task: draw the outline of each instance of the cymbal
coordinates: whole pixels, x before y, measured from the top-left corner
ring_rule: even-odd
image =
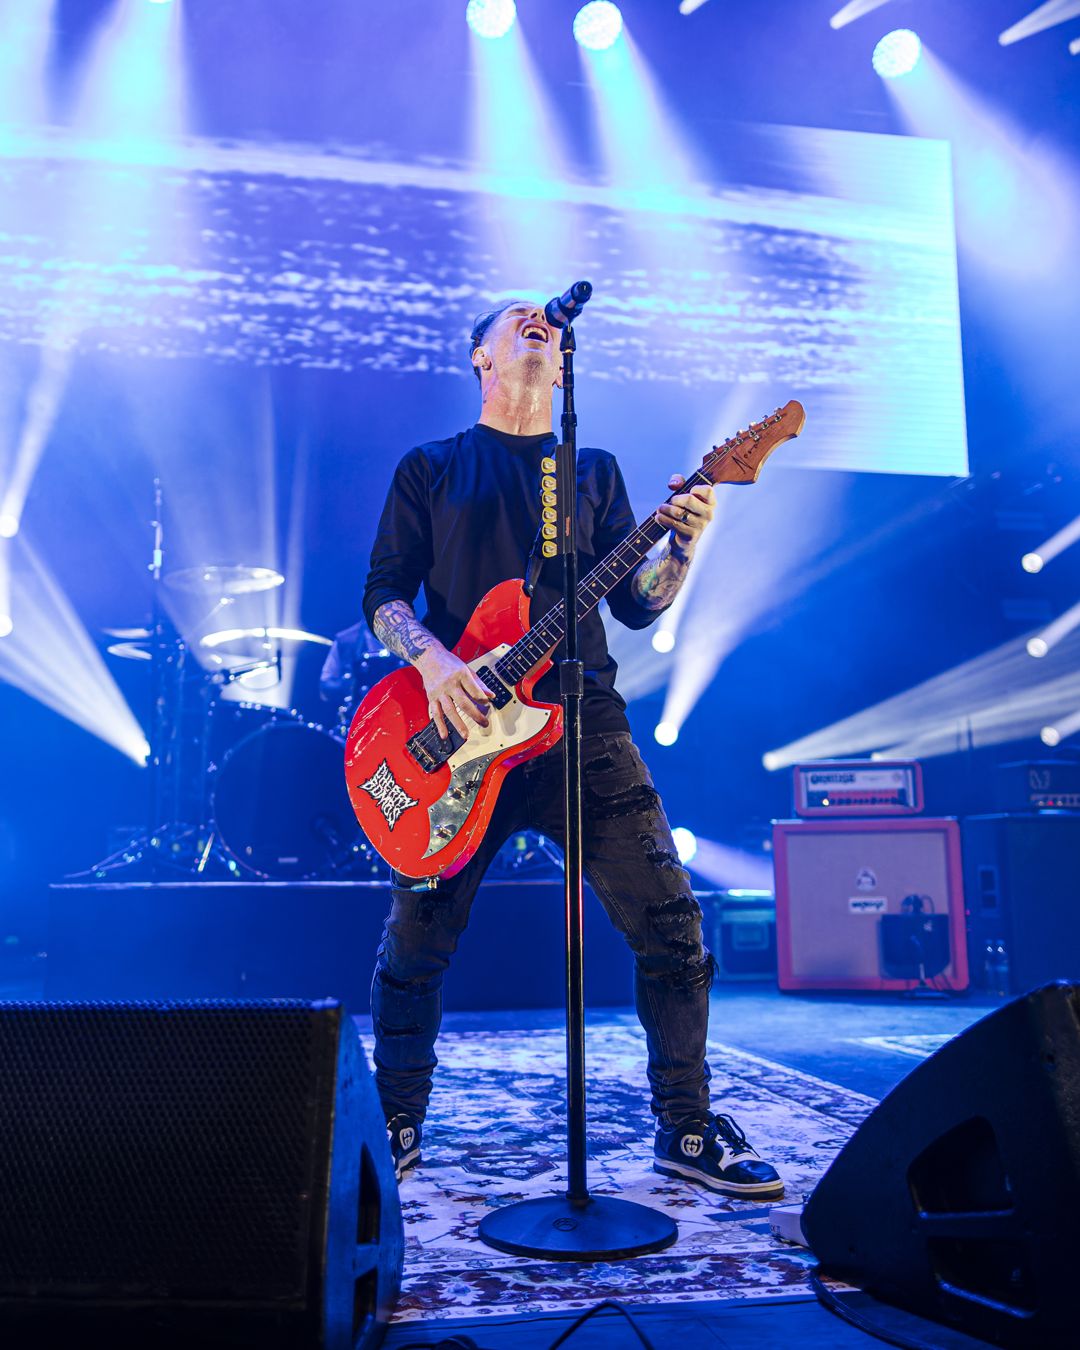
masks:
[[[137,641],[118,641],[107,646],[106,650],[108,654],[124,659],[147,661],[151,660],[152,656],[149,643]]]
[[[108,636],[125,641],[133,641],[146,640],[152,636],[151,631],[144,627],[105,627],[101,631]]]
[[[201,594],[213,593],[220,596],[245,594],[271,589],[283,584],[284,576],[272,568],[236,564],[232,565],[206,565],[186,568],[167,574],[164,579],[166,584],[176,590]]]
[[[269,642],[273,641],[280,642],[311,643],[328,647],[332,645],[331,640],[321,635],[298,629],[272,626],[268,627],[236,628],[223,630],[205,635],[199,640],[202,647],[215,648],[254,641]]]

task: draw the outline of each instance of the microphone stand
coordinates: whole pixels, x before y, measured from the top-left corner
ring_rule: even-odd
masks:
[[[480,1240],[499,1250],[518,1255],[582,1261],[614,1259],[660,1251],[675,1242],[677,1223],[664,1213],[630,1201],[591,1195],[588,1188],[583,969],[582,733],[581,712],[585,671],[578,652],[578,570],[576,524],[577,486],[576,410],[574,404],[574,356],[576,341],[571,323],[565,324],[561,339],[563,388],[562,439],[556,453],[557,500],[560,514],[558,548],[563,560],[564,659],[559,662],[563,726],[566,939],[567,1143],[567,1193],[521,1201],[493,1210],[479,1223]]]

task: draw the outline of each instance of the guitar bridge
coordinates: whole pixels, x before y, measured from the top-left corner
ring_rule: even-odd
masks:
[[[421,768],[427,773],[432,773],[449,760],[454,753],[465,743],[465,738],[452,726],[448,726],[449,734],[445,739],[440,737],[435,722],[431,721],[406,742],[406,747]]]

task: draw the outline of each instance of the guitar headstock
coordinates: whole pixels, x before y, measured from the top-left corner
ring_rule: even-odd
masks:
[[[756,481],[767,458],[778,446],[799,435],[805,422],[805,410],[798,401],[792,400],[769,416],[750,426],[711,450],[704,458],[700,472],[714,483],[749,484]]]

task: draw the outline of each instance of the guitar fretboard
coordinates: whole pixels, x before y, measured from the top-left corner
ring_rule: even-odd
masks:
[[[652,516],[636,526],[635,530],[602,560],[579,582],[576,593],[577,613],[579,621],[594,609],[604,597],[639,565],[649,551],[669,531]],[[494,671],[506,684],[515,685],[563,639],[566,631],[564,601],[559,601],[494,664]],[[678,490],[683,493],[692,486],[709,484],[712,480],[700,469]],[[725,445],[719,457],[728,451]]]

